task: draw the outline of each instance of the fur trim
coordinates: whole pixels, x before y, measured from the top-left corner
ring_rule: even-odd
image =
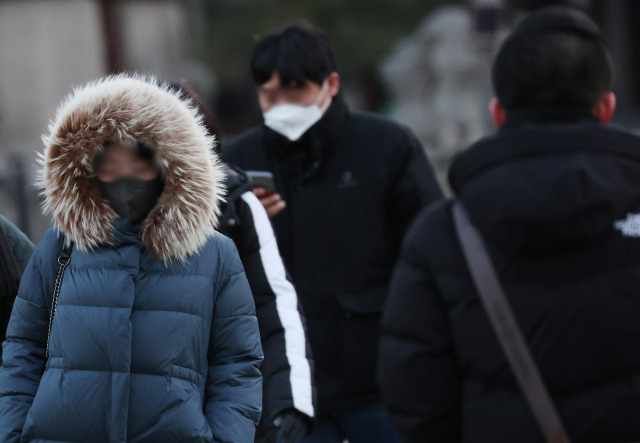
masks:
[[[200,250],[214,231],[218,221],[220,204],[224,195],[224,173],[212,148],[215,141],[207,132],[194,105],[180,98],[180,94],[151,78],[124,74],[104,78],[74,90],[60,106],[43,139],[46,148],[40,157],[41,167],[39,185],[45,198],[43,206],[45,213],[51,214],[55,224],[79,250],[87,251],[102,245],[114,245],[114,222],[118,217],[101,195],[94,181],[93,160],[106,140],[123,143],[138,141],[153,147],[166,179],[164,190],[157,204],[142,225],[141,237],[151,257],[165,261],[178,260],[183,261]]]

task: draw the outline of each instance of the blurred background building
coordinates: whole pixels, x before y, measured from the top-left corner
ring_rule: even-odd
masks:
[[[16,223],[37,243],[51,222],[40,214],[39,197],[34,186],[36,155],[42,148],[40,137],[57,106],[71,88],[105,74],[126,71],[150,73],[162,79],[187,83],[208,101],[218,116],[227,139],[261,121],[247,62],[255,39],[271,30],[297,20],[306,20],[326,30],[337,56],[345,97],[353,108],[382,113],[411,127],[421,140],[444,185],[450,159],[471,142],[493,130],[485,107],[491,95],[490,62],[496,47],[518,17],[527,11],[549,4],[570,4],[584,10],[600,24],[612,46],[617,67],[616,89],[620,108],[616,122],[635,130],[640,128],[640,28],[634,25],[640,17],[640,0],[466,0],[455,1],[433,0],[235,0],[0,0],[0,212]]]

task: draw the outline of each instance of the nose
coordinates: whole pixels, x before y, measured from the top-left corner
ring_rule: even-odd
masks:
[[[288,103],[286,99],[283,94],[276,94],[269,103],[270,107],[273,107]]]

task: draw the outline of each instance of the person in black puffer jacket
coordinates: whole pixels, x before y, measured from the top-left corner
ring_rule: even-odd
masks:
[[[490,105],[499,133],[480,141],[454,160],[450,173],[451,185],[485,239],[490,255],[518,322],[569,435],[573,442],[617,442],[640,441],[640,190],[640,138],[607,126],[615,108],[615,98],[611,91],[612,66],[609,53],[595,24],[579,12],[561,8],[542,9],[524,19],[502,46],[494,63],[493,78],[497,99]],[[421,214],[407,235],[391,287],[383,319],[379,381],[393,420],[406,442],[537,443],[545,441],[512,373],[471,280],[452,222],[452,201],[435,204]]]
[[[254,47],[251,59],[251,69],[264,122],[224,144],[223,153],[224,161],[247,170],[270,172],[274,178],[274,190],[257,188],[255,192],[271,218],[281,254],[294,282],[307,320],[309,341],[313,353],[317,391],[317,413],[313,431],[303,442],[341,443],[347,439],[350,443],[383,441],[387,443],[400,441],[382,401],[375,376],[381,315],[394,265],[398,257],[402,239],[412,222],[424,207],[443,196],[418,139],[409,129],[382,117],[350,109],[340,91],[340,75],[327,37],[322,31],[307,25],[292,25],[265,35]]]
[[[18,288],[22,274],[33,252],[34,248],[33,244],[24,233],[4,217],[0,215],[0,365],[2,362],[2,349],[1,344],[5,339],[5,335],[12,309],[14,300],[18,292]]]
[[[295,289],[285,269],[271,224],[266,212],[253,192],[253,182],[242,169],[224,163],[226,196],[221,209],[222,215],[217,229],[232,239],[237,248],[253,293],[265,357],[261,370],[264,376],[263,417],[256,431],[255,443],[276,443],[278,430],[285,443],[295,443],[310,431],[315,413],[315,387],[312,375],[313,365],[305,327],[305,322]],[[195,105],[209,133],[219,141],[221,132],[216,118],[197,93],[184,84],[172,83],[173,88],[180,92],[181,96]],[[218,141],[213,148],[218,155],[222,145]]]
[[[244,171],[225,163],[227,195],[218,229],[234,241],[239,251],[253,294],[266,358],[261,368],[265,381],[264,405],[265,413],[256,433],[256,443],[276,443],[278,427],[284,443],[295,443],[310,431],[314,416],[315,388],[312,376],[313,365],[309,346],[306,336],[304,315],[298,302],[296,291],[287,274],[279,254],[273,230],[266,212],[253,192],[253,183]]]

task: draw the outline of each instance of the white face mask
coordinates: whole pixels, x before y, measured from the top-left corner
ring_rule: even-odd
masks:
[[[331,97],[327,98],[326,103],[320,108],[319,104],[328,84],[325,80],[322,87],[317,100],[313,105],[307,106],[303,106],[295,104],[283,104],[275,106],[263,114],[264,120],[264,124],[268,127],[286,137],[292,141],[296,141],[311,127],[322,118],[324,113],[331,103]]]

